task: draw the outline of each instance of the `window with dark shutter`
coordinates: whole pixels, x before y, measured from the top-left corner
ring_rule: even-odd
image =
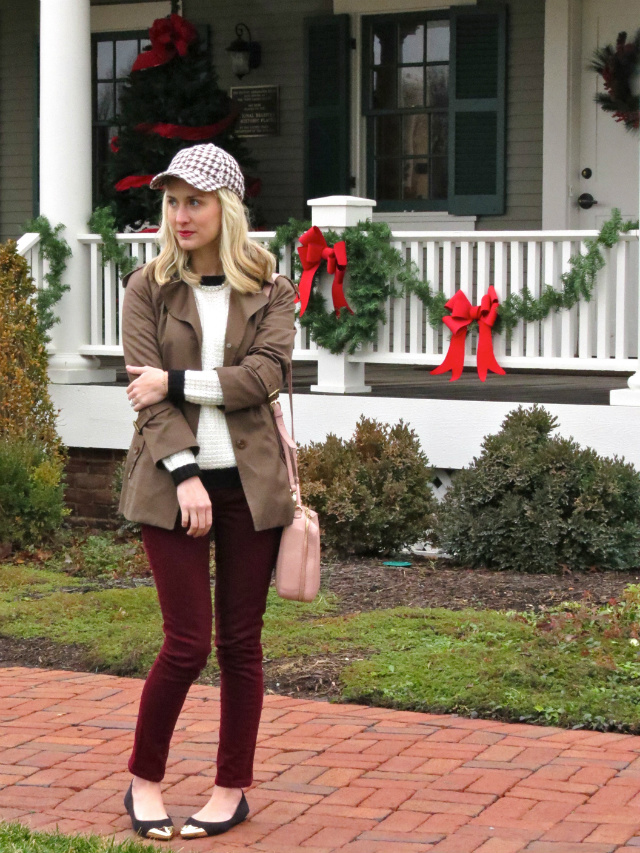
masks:
[[[441,13],[424,13],[372,16],[363,19],[363,109],[367,124],[367,195],[377,200],[379,210],[446,210],[448,190],[448,124],[450,40],[448,15]]]
[[[451,83],[449,109],[450,134],[449,147],[449,212],[456,215],[485,214],[503,214],[505,206],[505,76],[506,10],[486,11],[481,9],[455,8],[451,10]]]
[[[362,93],[363,113],[366,119],[367,195],[377,200],[379,210],[440,210],[459,215],[504,213],[505,65],[505,9],[482,9],[455,6],[448,13],[428,12],[363,17]]]
[[[350,45],[349,15],[315,16],[304,20],[304,51],[305,63],[304,86],[304,181],[305,200],[336,194],[350,194],[349,112],[350,94],[349,79]]]

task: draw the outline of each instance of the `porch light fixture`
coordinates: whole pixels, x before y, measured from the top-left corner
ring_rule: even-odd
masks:
[[[244,24],[240,23],[235,27],[236,39],[225,49],[230,52],[232,72],[240,79],[247,74],[252,69],[259,67],[261,63],[261,45],[251,40],[250,29]],[[248,37],[248,41],[243,36],[245,33]]]

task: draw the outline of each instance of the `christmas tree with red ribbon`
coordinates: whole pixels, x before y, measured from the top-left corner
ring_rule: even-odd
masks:
[[[235,157],[243,168],[248,198],[259,193],[259,180],[252,176],[251,169],[255,164],[248,155],[245,146],[233,133],[238,111],[224,90],[218,86],[216,74],[211,64],[208,47],[192,24],[176,13],[154,22],[149,32],[151,45],[138,56],[121,95],[117,120],[120,130],[110,143],[112,155],[109,165],[110,198],[113,204],[117,227],[121,230],[126,226],[138,227],[145,222],[159,224],[161,194],[148,188],[151,178],[168,167],[170,160],[179,149],[200,143],[211,142],[223,148]]]

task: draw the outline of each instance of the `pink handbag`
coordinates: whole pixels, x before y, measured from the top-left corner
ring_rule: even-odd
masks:
[[[270,403],[278,430],[287,467],[292,496],[295,503],[294,517],[292,523],[283,529],[276,565],[276,589],[279,596],[286,599],[309,602],[316,597],[320,584],[320,531],[318,515],[315,511],[302,505],[297,460],[297,445],[286,429],[280,404],[276,398]],[[289,366],[288,378],[293,430],[293,412],[291,370]]]

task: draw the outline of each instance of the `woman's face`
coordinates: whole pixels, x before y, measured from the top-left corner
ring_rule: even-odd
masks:
[[[192,252],[220,239],[222,216],[221,204],[215,192],[199,190],[181,179],[173,178],[166,186],[168,223],[178,243],[183,250]]]

